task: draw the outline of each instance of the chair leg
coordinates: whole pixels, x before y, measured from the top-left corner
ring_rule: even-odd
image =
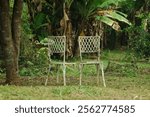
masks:
[[[64,82],[64,86],[66,86],[66,66],[67,65],[63,64],[63,76]]]
[[[58,84],[59,82],[59,66],[57,64],[57,77],[56,78]]]
[[[97,83],[99,86],[100,78],[99,80],[100,76],[100,64],[98,64],[97,66],[96,64],[97,70]]]
[[[45,82],[45,86],[47,86],[47,82],[48,82],[49,75],[48,74]]]
[[[102,77],[104,87],[106,87],[105,79],[104,76],[103,63],[101,61],[101,65]]]
[[[50,77],[50,64],[49,67],[47,70],[47,77],[45,82],[45,86],[47,86],[49,75]]]
[[[79,83],[81,87],[82,84],[82,68],[83,68],[82,64],[79,65],[80,75],[80,80]]]

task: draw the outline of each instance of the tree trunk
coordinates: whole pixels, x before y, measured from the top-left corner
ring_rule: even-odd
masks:
[[[1,24],[0,27],[0,69],[4,69],[5,67],[4,60],[3,62],[4,58],[4,54],[3,47],[2,35]],[[1,18],[0,21],[1,23]]]
[[[14,79],[17,77],[16,67],[15,62],[15,55],[14,57],[15,50],[13,46],[12,36],[11,33],[12,35],[11,30],[11,23],[9,13],[9,1],[7,0],[0,0],[0,5],[1,13],[0,11],[1,25],[1,32],[2,42],[3,46],[4,56],[6,71],[6,82],[9,83]]]
[[[11,22],[11,20],[9,12],[9,0],[0,0],[0,17],[1,37],[1,41],[4,57],[6,72],[6,83],[11,84],[15,83],[15,82],[18,77],[18,63],[20,39],[20,21],[19,21],[21,17],[22,5],[22,0],[15,0],[14,9],[13,16],[12,14],[13,19]],[[11,24],[12,21],[12,26]]]
[[[20,49],[20,45],[21,31],[21,17],[23,5],[23,1],[21,0],[15,0],[14,5],[13,11],[12,22],[12,26],[11,24],[12,28],[12,37],[15,50],[15,54],[16,62],[15,60],[16,64],[15,62],[16,68],[17,74],[19,69],[18,67],[19,55]]]

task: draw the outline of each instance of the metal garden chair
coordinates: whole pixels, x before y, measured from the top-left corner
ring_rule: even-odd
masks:
[[[97,79],[99,82],[100,78],[100,67],[101,69],[102,75],[102,79],[104,87],[106,87],[105,79],[104,77],[103,64],[100,59],[100,36],[79,36],[78,40],[79,44],[80,54],[80,61],[79,65],[80,71],[80,86],[82,81],[82,76],[83,72],[82,74],[83,67],[84,65],[88,65],[95,64],[97,67]],[[92,59],[87,59],[86,56],[83,60],[83,54],[96,54],[94,55],[95,59],[91,58]]]
[[[63,75],[64,87],[66,84],[66,65],[69,64],[76,64],[74,63],[67,63],[65,58],[66,44],[66,36],[49,36],[48,39],[48,50],[49,64],[49,68],[48,73],[51,73],[49,72],[53,70],[51,70],[53,65],[56,65],[57,67],[57,83],[58,81],[59,71],[62,66]],[[58,60],[52,58],[53,53],[54,54],[60,54],[62,59],[58,61]],[[47,84],[48,80],[48,79],[47,77],[45,84]]]

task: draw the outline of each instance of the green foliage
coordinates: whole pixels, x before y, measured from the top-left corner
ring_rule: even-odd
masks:
[[[36,15],[32,25],[33,30],[37,30],[42,27],[45,26],[44,22],[45,24],[46,15],[45,14],[40,12],[41,13],[39,13]]]
[[[0,67],[0,76],[6,71]]]
[[[9,5],[12,11],[13,8],[14,2],[14,1],[15,0],[10,0]]]
[[[33,71],[29,68],[24,68],[20,69],[19,75],[20,74],[22,76],[34,76],[33,73]]]
[[[123,11],[127,13],[129,13],[133,11],[135,7],[136,1],[134,0],[126,0],[124,1],[120,4],[123,9],[120,10]]]
[[[131,25],[131,23],[126,19],[127,15],[121,12],[117,11],[115,12],[109,12],[111,13],[107,15],[107,17],[115,19],[119,21],[124,22],[127,24]]]
[[[98,4],[98,0],[85,0],[81,1],[82,0],[78,1],[77,0],[76,5],[79,6],[75,9],[76,11],[75,12],[79,13],[76,15],[78,15],[84,20],[88,20],[91,15],[93,14],[96,9]]]
[[[107,9],[111,6],[116,6],[117,7],[123,2],[127,0],[100,0],[103,1],[98,7],[103,8],[107,8]]]
[[[36,66],[31,66],[20,68],[19,74],[22,76],[29,76],[33,78],[34,77],[38,77],[47,75],[47,72],[46,67],[44,70],[43,66],[38,65]]]
[[[118,7],[121,1],[122,2],[126,0],[100,0],[102,1],[98,0],[88,0],[84,1],[84,0],[82,1],[77,1],[77,4],[75,4],[79,7],[78,8],[74,9],[78,11],[76,15],[79,15],[82,19],[84,22],[89,20],[91,18],[96,18],[96,20],[100,20],[101,21],[107,25],[111,26],[113,29],[118,30],[119,30],[120,26],[118,25],[118,21],[126,23],[130,25],[132,24],[127,20],[127,15],[121,12],[116,10],[112,10],[114,5],[117,9],[117,5]],[[102,12],[99,15],[98,11]]]
[[[48,17],[44,12],[41,12],[37,13],[37,14],[34,19],[32,25],[31,23],[31,27],[33,31],[33,32],[36,36],[37,40],[41,41],[44,37],[48,36],[48,32],[47,32],[46,28],[48,24],[47,17]]]
[[[40,65],[35,64],[30,61],[27,62],[23,64],[26,64],[22,67],[20,67],[19,75],[20,74],[22,76],[28,76],[33,77],[38,76],[38,77],[47,75],[47,71],[46,67],[48,66]]]
[[[137,57],[142,58],[146,58],[150,57],[150,34],[143,29],[139,26],[140,27],[130,27],[132,28],[128,29],[129,35],[129,46],[135,53]]]
[[[130,24],[129,19],[128,21],[126,17],[128,16],[127,15],[121,12],[117,11],[111,11],[109,12],[105,15],[101,16],[97,15],[99,16],[96,16],[96,19],[99,20],[104,23],[112,27],[113,29],[117,30],[121,27],[118,25],[118,21],[123,22],[129,25],[131,25],[131,22]]]
[[[48,58],[47,49],[46,47],[42,47],[39,49],[34,50],[34,53],[32,53],[34,56],[27,57],[31,59],[30,60],[26,59],[26,61],[21,61],[22,63],[22,67],[20,69],[20,75],[23,76],[40,76],[47,75],[48,62]]]
[[[48,63],[48,55],[47,48],[45,47],[40,48],[37,52],[37,57],[36,55],[37,59],[37,63],[41,65],[47,65]]]
[[[24,4],[22,16],[22,21],[23,19],[22,26],[22,35],[21,46],[20,59],[20,63],[25,66],[32,67],[32,65],[30,63],[43,65],[47,64],[44,62],[48,60],[47,59],[46,57],[47,53],[45,52],[45,48],[37,48],[33,39],[35,38],[34,31],[41,31],[41,30],[44,25],[43,23],[44,23],[46,19],[44,18],[46,17],[45,14],[41,13],[37,14],[35,17],[34,21],[32,25],[32,28],[31,28],[29,20],[28,9],[27,11],[27,6],[28,5]],[[33,75],[30,72],[30,70],[28,70],[25,68],[26,69],[22,69],[21,74],[26,74],[26,75],[30,74]],[[41,36],[40,32],[38,36],[43,39],[43,33]],[[46,30],[45,33],[47,33]]]
[[[18,61],[22,64],[23,63],[24,65],[24,62],[32,60],[34,61],[35,59],[34,60],[35,54],[34,55],[35,51],[35,50],[31,40],[33,39],[34,35],[32,29],[30,27],[29,17],[28,12],[28,8],[26,4],[23,4],[22,20],[21,32],[22,30],[21,37],[20,52],[20,61]]]
[[[28,12],[28,8],[26,4],[24,2],[23,4],[23,8],[21,18],[22,22],[21,27],[23,29],[20,29],[28,35],[32,34],[32,32],[30,28],[29,16]]]
[[[65,0],[65,2],[68,8],[70,8],[71,5],[74,0]]]

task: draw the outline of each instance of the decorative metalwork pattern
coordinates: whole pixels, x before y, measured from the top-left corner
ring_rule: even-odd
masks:
[[[100,48],[100,36],[79,36],[79,45],[81,53],[89,53],[98,52]]]
[[[51,53],[64,53],[65,51],[66,37],[64,36],[50,36],[47,38],[49,38],[48,42],[49,50]]]

